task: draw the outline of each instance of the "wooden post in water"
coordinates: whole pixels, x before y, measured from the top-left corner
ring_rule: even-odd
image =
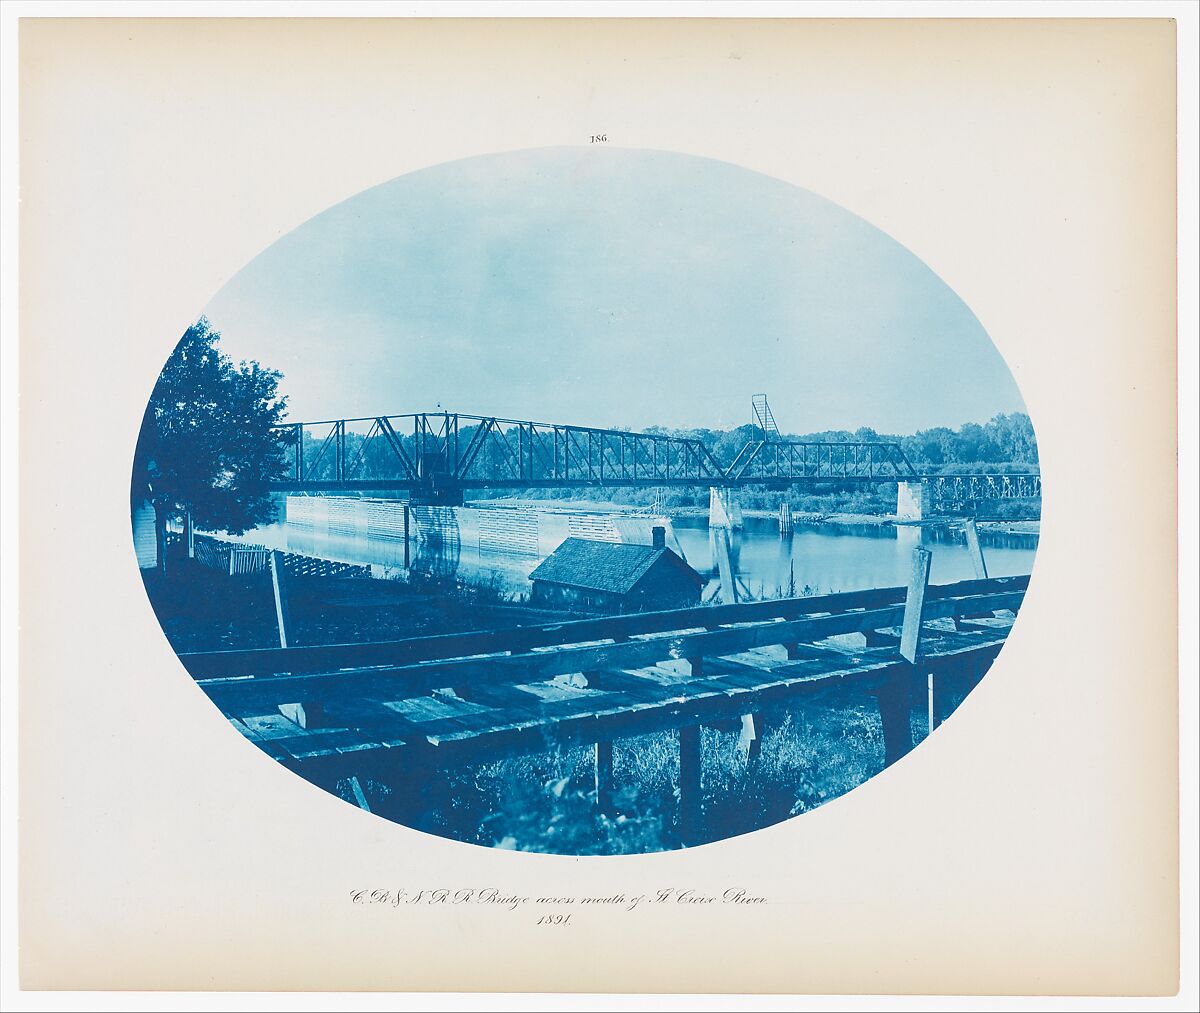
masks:
[[[680,728],[678,732],[680,762],[679,769],[679,825],[681,841],[686,847],[699,843],[702,824],[701,799],[701,740],[699,725],[688,725]]]
[[[187,509],[185,516],[185,525],[187,556],[190,560],[195,558],[195,549],[194,526],[191,510]]]
[[[976,579],[988,579],[988,574],[986,563],[979,539],[975,518],[969,518],[964,525],[967,546],[972,562]]]
[[[284,648],[288,648],[288,628],[290,624],[284,582],[282,555],[278,550],[274,550],[270,553],[269,562],[274,598],[280,646]]]
[[[792,518],[790,504],[786,499],[780,502],[779,513],[779,532],[781,537],[789,537],[792,533]]]
[[[597,807],[600,812],[607,815],[611,812],[613,793],[613,745],[611,741],[597,741],[594,746],[594,775]]]
[[[931,557],[929,550],[919,547],[913,550],[912,565],[906,598],[899,654],[911,667],[891,677],[878,691],[878,698],[884,742],[885,766],[890,765],[912,749],[911,714],[913,680],[912,673],[918,659],[924,603],[930,569]]]

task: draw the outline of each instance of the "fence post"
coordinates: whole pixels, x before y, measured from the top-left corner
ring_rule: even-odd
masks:
[[[277,550],[272,550],[269,557],[269,566],[271,575],[280,645],[281,648],[288,648],[288,635],[289,617],[284,582],[284,576],[282,562],[282,554]],[[232,570],[232,555],[231,551],[231,572]]]
[[[410,567],[410,513],[409,506],[406,502],[403,506],[404,563],[405,570]]]

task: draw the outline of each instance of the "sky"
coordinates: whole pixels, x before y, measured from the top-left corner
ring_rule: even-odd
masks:
[[[204,309],[229,355],[281,370],[292,422],[438,410],[593,426],[728,428],[752,421],[751,397],[764,392],[784,433],[868,427],[899,435],[1025,409],[1014,380],[983,328],[963,302],[914,255],[858,216],[806,190],[727,163],[674,153],[587,147],[543,149],[471,158],[408,174],[357,195],[300,225],[241,270]]]

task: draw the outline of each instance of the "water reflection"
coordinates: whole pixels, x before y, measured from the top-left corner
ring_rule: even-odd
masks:
[[[833,525],[796,524],[791,537],[781,537],[775,520],[747,517],[744,527],[730,531],[730,557],[742,588],[754,597],[827,592],[901,585],[907,581],[912,548],[921,543],[933,549],[931,580],[937,584],[972,578],[975,574],[961,531],[947,526]],[[525,596],[531,588],[528,577],[541,558],[480,549],[478,542],[451,523],[410,540],[411,571],[426,576],[457,579],[472,584],[490,584],[513,596]],[[404,539],[363,530],[352,533],[331,532],[295,524],[282,523],[263,527],[243,537],[247,541],[343,562],[372,564],[377,577],[398,577],[404,574]],[[1031,571],[1038,536],[987,531],[980,533],[991,576],[1025,575]],[[678,518],[673,522],[675,536],[688,562],[710,579],[706,597],[715,590],[719,572],[706,518]]]

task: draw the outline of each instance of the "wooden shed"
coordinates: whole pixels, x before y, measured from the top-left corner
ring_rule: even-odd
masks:
[[[677,554],[665,546],[663,528],[654,528],[652,545],[607,542],[570,537],[530,573],[533,585],[532,602],[543,606],[587,609],[606,612],[630,612],[689,607],[698,604],[705,579]]]

